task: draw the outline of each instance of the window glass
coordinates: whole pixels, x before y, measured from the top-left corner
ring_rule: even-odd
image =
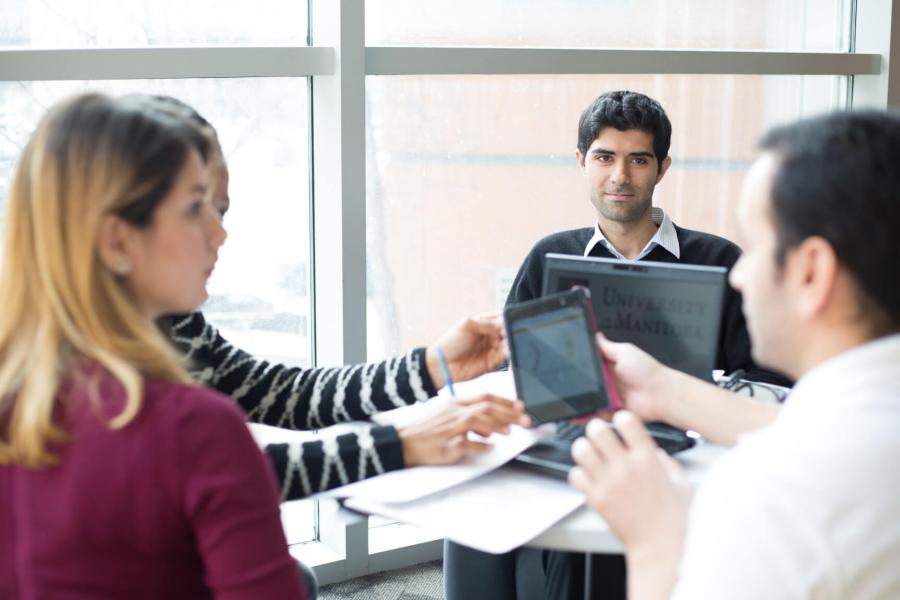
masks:
[[[671,168],[654,192],[654,203],[666,209],[677,225],[734,238],[734,212],[742,177],[754,158],[757,137],[771,125],[844,104],[846,78],[801,76],[534,76],[368,77],[368,136],[367,247],[369,356],[381,357],[432,341],[461,316],[501,307],[516,271],[534,243],[552,232],[593,225],[596,219],[585,182],[574,156],[579,114],[598,94],[610,89],[633,89],[661,101],[673,125]]]
[[[366,0],[366,35],[368,45],[427,45],[450,46],[677,48],[812,50],[820,51],[843,50],[847,48],[846,29],[851,0],[604,0],[431,0],[425,12],[416,0]]]
[[[0,45],[49,48],[109,47],[210,44],[305,44],[307,36],[307,3],[301,0],[256,0],[252,2],[222,2],[214,0],[92,0],[88,2],[75,2],[68,0],[0,0]]]
[[[307,90],[305,79],[250,78],[239,79],[61,82],[0,82],[0,204],[4,204],[14,163],[40,117],[53,102],[72,94],[89,90],[117,94],[140,92],[172,95],[192,105],[217,128],[229,168],[231,207],[224,222],[229,235],[209,284],[210,297],[203,309],[207,317],[234,344],[262,358],[301,366],[310,366],[309,224]],[[302,529],[289,531],[292,542],[312,538],[313,508],[311,503],[290,509],[290,523],[304,522]]]

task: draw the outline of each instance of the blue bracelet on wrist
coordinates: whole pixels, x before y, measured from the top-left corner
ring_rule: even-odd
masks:
[[[444,379],[451,396],[455,396],[453,385],[453,381],[447,364],[445,356],[439,345],[435,348],[440,370]]]

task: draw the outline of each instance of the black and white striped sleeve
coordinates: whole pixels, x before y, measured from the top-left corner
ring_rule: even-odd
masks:
[[[336,368],[305,369],[272,364],[255,358],[231,344],[198,312],[182,317],[171,318],[161,326],[188,359],[194,376],[198,381],[232,397],[246,412],[250,421],[295,430],[316,429],[343,422],[370,419],[372,415],[432,397],[436,392],[425,365],[425,352],[423,348],[414,349],[405,355],[382,362]],[[303,443],[269,445],[265,449],[274,466],[281,488],[282,501],[296,499],[403,467],[402,446],[396,429],[390,426],[373,426],[362,431]]]
[[[381,362],[333,368],[306,369],[276,364],[257,359],[225,340],[213,326],[205,321],[202,313],[194,313],[183,318],[173,319],[170,337],[188,358],[193,372],[198,381],[232,397],[246,412],[250,421],[295,430],[309,430],[349,421],[369,420],[374,414],[428,399],[437,393],[425,365],[425,349],[417,348],[404,355]]]
[[[271,444],[264,448],[275,469],[281,490],[281,500],[286,501],[300,498],[404,467],[401,442],[395,428],[391,426],[374,426],[363,430],[321,440],[286,444]]]

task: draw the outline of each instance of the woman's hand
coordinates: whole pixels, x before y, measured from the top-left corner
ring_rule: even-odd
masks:
[[[473,432],[485,437],[495,433],[508,433],[510,425],[530,426],[530,419],[524,412],[524,404],[520,401],[485,394],[471,398],[454,399],[437,413],[420,422],[401,427],[397,430],[402,443],[405,466],[452,464],[468,454],[483,452],[489,448],[489,444],[468,439],[468,433]]]
[[[496,369],[507,356],[504,331],[501,318],[497,313],[480,315],[462,320],[426,349],[426,364],[433,383],[437,389],[447,384],[440,368],[437,355],[438,346],[443,352],[453,381],[464,381]]]

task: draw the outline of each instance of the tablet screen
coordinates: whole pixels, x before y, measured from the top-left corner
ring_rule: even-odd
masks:
[[[576,304],[564,306],[543,312],[512,319],[507,325],[518,394],[526,405],[526,410],[540,421],[548,421],[566,418],[607,407],[605,387],[594,340],[584,307]]]

